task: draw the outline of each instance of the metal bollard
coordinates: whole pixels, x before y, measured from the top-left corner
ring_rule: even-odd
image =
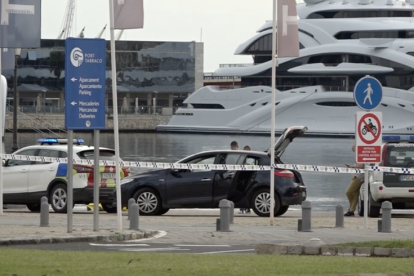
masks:
[[[134,198],[130,198],[128,201],[128,220],[130,220],[130,206],[134,203],[136,202]]]
[[[336,222],[335,227],[344,227],[344,215],[343,206],[341,205],[337,205],[336,208]]]
[[[224,199],[219,202],[220,212],[220,231],[223,232],[229,232],[230,230],[230,207],[231,205],[229,200]]]
[[[302,202],[302,228],[301,232],[311,232],[311,202],[307,201],[303,201],[305,202]]]
[[[234,204],[231,200],[230,203],[230,224],[234,224]]]
[[[45,196],[44,195],[41,199],[40,214],[40,227],[49,227],[49,207],[48,198]]]
[[[139,208],[137,203],[132,203],[129,209],[130,211],[130,225],[129,229],[132,230],[138,230],[139,228]]]
[[[302,219],[298,219],[298,232],[301,232],[302,230]]]
[[[392,203],[388,201],[384,201],[381,206],[382,212],[382,219],[381,232],[389,233],[392,232],[391,229],[391,219]]]

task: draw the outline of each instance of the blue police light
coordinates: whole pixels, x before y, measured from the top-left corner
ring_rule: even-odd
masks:
[[[49,138],[45,139],[38,139],[37,142],[40,143],[56,143],[59,141],[56,139],[52,138]]]
[[[384,141],[414,141],[414,135],[392,135],[388,136],[383,136],[382,139]]]
[[[43,145],[44,144],[50,144],[48,145],[55,144],[68,144],[68,139],[52,138],[45,138],[41,139],[38,139],[37,141],[38,143]],[[84,141],[83,139],[82,139],[73,139],[73,143],[79,145],[85,142]]]

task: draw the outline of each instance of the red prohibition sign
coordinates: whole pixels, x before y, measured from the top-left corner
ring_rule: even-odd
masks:
[[[375,143],[378,139],[382,130],[382,127],[378,117],[371,113],[368,113],[361,117],[361,118],[358,125],[358,134],[361,140],[366,144],[371,144]],[[377,132],[375,135],[372,131],[370,127],[366,121],[365,123],[365,119],[369,118],[367,117],[370,117],[374,119],[376,121],[377,125]],[[364,138],[361,132],[361,128],[363,124],[375,138],[372,140],[368,140]]]

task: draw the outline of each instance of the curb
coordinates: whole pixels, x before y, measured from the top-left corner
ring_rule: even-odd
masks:
[[[104,235],[90,235],[70,237],[39,238],[15,239],[0,239],[0,246],[26,245],[35,244],[49,244],[60,243],[83,242],[112,242],[116,241],[137,240],[152,237],[160,233],[158,231],[144,231],[138,230],[135,232],[127,232],[119,233]]]
[[[274,255],[311,255],[334,256],[343,256],[366,257],[382,257],[405,258],[414,258],[414,249],[406,248],[393,248],[371,247],[345,247],[323,246],[314,246],[292,245],[259,244],[255,248],[255,254]]]

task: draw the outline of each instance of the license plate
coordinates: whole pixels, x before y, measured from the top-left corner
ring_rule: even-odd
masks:
[[[414,181],[414,175],[401,175],[400,177],[400,181]]]
[[[102,178],[105,179],[109,179],[114,178],[116,177],[116,173],[102,173]]]

